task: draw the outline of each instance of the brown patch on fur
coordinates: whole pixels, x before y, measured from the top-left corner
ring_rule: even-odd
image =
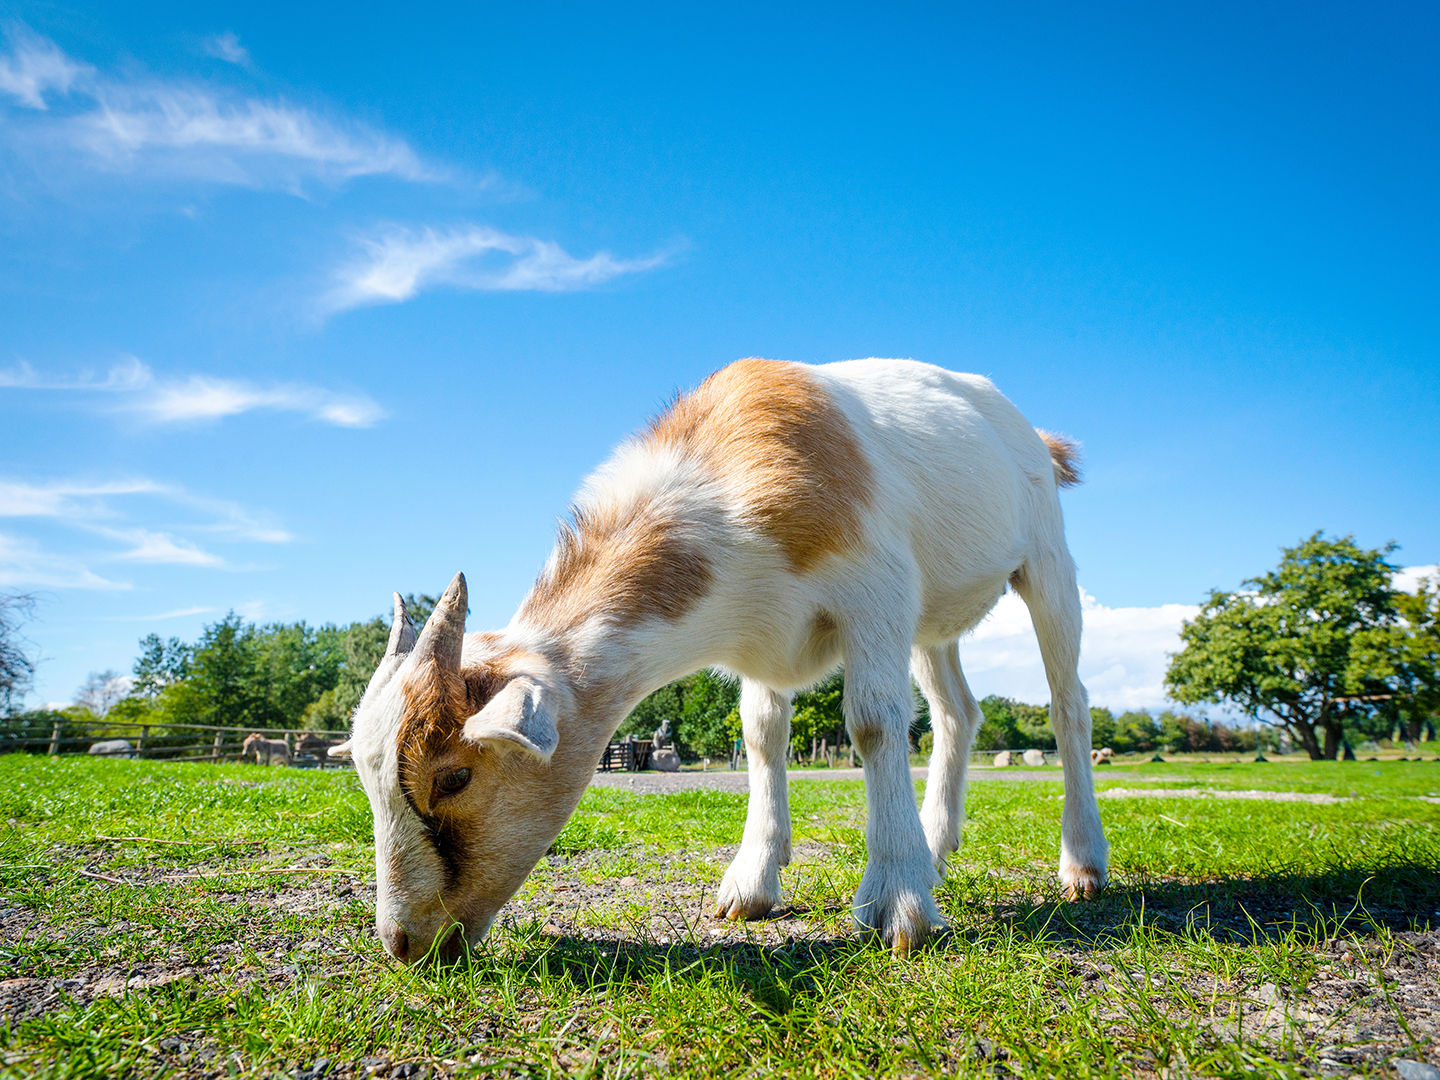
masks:
[[[846,416],[818,383],[797,364],[752,358],[736,362],[707,378],[692,394],[681,397],[651,424],[644,438],[654,444],[674,447],[705,462],[743,509],[742,513],[756,529],[774,541],[797,574],[809,570],[829,556],[850,550],[858,541],[862,510],[868,501],[874,476]]]
[[[641,438],[645,444],[673,448],[702,463],[740,507],[749,524],[776,543],[794,571],[803,572],[856,544],[873,475],[845,415],[800,365],[748,358],[717,372],[655,419]],[[714,572],[704,546],[687,535],[687,524],[643,497],[624,505],[606,502],[573,511],[573,521],[561,526],[554,557],[522,606],[520,615],[528,624],[568,631],[599,612],[626,623],[647,617],[679,619],[708,592]]]
[[[595,613],[605,613],[624,623],[647,617],[679,619],[707,592],[714,572],[705,551],[685,536],[678,523],[659,513],[649,502],[642,502],[625,508],[606,503],[599,508],[575,510],[572,523],[562,524],[552,565],[540,576],[520,612],[528,623],[570,630]]]
[[[1070,487],[1078,485],[1081,481],[1079,443],[1064,436],[1039,429],[1035,429],[1049,451],[1057,485],[1061,487]]]

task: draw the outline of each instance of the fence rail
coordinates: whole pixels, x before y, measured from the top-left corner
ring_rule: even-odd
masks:
[[[247,757],[240,749],[245,738],[256,731],[267,739],[284,740],[291,753],[292,764],[301,767],[349,767],[348,760],[327,758],[327,748],[344,740],[344,733],[303,729],[272,730],[187,724],[149,724],[133,721],[88,720],[67,718],[42,725],[0,722],[0,752],[25,752],[51,755],[94,753],[110,757],[188,761],[235,762]],[[119,742],[126,744],[107,750],[92,750],[98,743]]]

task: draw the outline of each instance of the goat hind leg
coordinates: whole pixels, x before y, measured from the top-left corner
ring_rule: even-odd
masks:
[[[747,753],[750,791],[746,823],[740,848],[722,879],[715,915],[733,920],[763,918],[780,903],[779,869],[791,859],[791,838],[786,770],[790,733],[790,698],[748,679],[742,681],[740,710]]]
[[[962,673],[956,641],[928,648],[915,647],[912,653],[912,671],[929,704],[934,743],[920,818],[936,869],[943,873],[947,856],[958,849],[963,821],[968,757],[977,730],[983,717]]]
[[[1077,672],[1083,619],[1073,563],[1063,545],[1058,552],[1047,553],[1027,563],[1011,580],[1028,607],[1040,647],[1051,692],[1051,722],[1064,769],[1064,803],[1058,875],[1063,888],[1071,899],[1098,897],[1107,877],[1108,850],[1095,795],[1090,754],[1092,733],[1087,694]]]

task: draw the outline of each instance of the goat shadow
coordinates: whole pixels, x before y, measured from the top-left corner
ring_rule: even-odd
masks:
[[[1287,871],[1186,882],[1121,875],[1098,900],[1069,904],[1056,893],[1039,895],[978,876],[946,883],[952,925],[936,934],[923,952],[941,955],[992,947],[998,938],[1069,955],[1102,954],[1135,940],[1138,935],[1203,935],[1221,943],[1260,944],[1294,937],[1317,945],[1344,934],[1367,938],[1381,932],[1427,932],[1440,925],[1440,867],[1424,861],[1368,866],[1355,864],[1312,875]],[[579,991],[595,991],[618,983],[640,982],[660,976],[673,980],[730,979],[759,1005],[780,1014],[835,967],[880,948],[872,938],[834,928],[847,922],[848,907],[836,900],[821,906],[778,909],[770,918],[810,923],[818,931],[776,943],[740,932],[715,941],[709,931],[723,922],[702,918],[669,941],[646,935],[597,938],[545,929],[538,920],[510,924],[509,944],[499,953],[483,947],[457,962],[483,981],[511,977],[516,967],[566,981]]]

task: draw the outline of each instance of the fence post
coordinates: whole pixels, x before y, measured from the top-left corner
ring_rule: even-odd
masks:
[[[137,758],[143,758],[144,745],[150,729],[150,725],[143,725],[141,734],[137,742],[136,751]]]
[[[214,737],[212,752],[212,762],[218,763],[220,756],[220,752],[223,740],[223,732],[217,731]]]
[[[62,722],[58,721],[53,724],[51,740],[48,751],[49,756],[57,756],[59,752],[59,745],[62,729]]]

